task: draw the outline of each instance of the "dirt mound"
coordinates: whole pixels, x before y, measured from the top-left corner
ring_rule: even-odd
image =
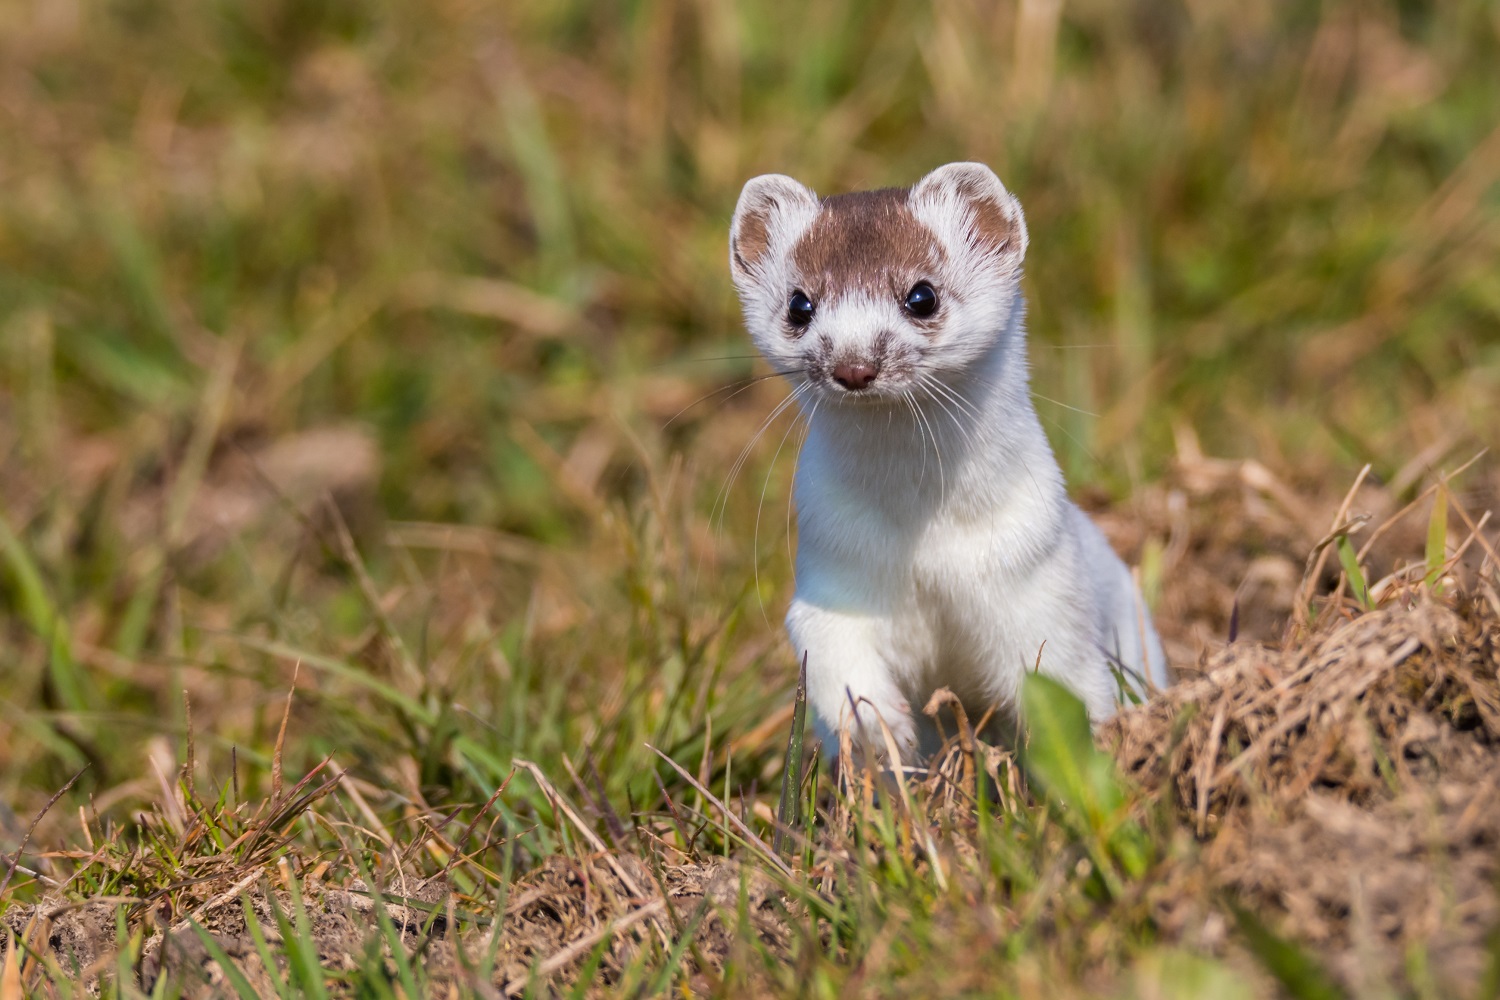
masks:
[[[1322,956],[1335,974],[1357,993],[1398,982],[1472,988],[1490,960],[1486,937],[1500,918],[1496,889],[1500,860],[1500,604],[1491,592],[1482,598],[1385,608],[1345,620],[1285,652],[1236,642],[1209,660],[1204,677],[1175,687],[1157,701],[1117,717],[1102,736],[1122,764],[1202,840],[1196,862],[1176,865],[1158,894],[1162,930],[1190,942],[1211,945],[1211,896],[1224,895],[1253,910],[1281,933]]]
[[[785,951],[792,933],[781,918],[785,905],[771,880],[751,867],[731,862],[661,866],[659,883],[640,857],[621,854],[581,860],[555,856],[512,888],[499,922],[476,912],[472,901],[458,900],[442,877],[402,885],[392,882],[378,897],[358,878],[345,887],[306,881],[298,889],[306,924],[291,947],[279,927],[283,919],[294,927],[299,900],[262,878],[255,885],[235,887],[171,926],[159,913],[151,914],[158,930],[144,942],[136,968],[139,987],[149,993],[163,976],[190,996],[223,996],[241,976],[261,995],[275,995],[278,983],[294,978],[292,948],[310,943],[321,968],[352,972],[372,949],[385,955],[387,970],[393,981],[400,973],[389,946],[395,937],[409,961],[422,963],[429,985],[449,983],[481,961],[490,963],[492,982],[508,996],[521,993],[536,973],[555,982],[571,981],[592,960],[592,984],[603,991],[618,981],[639,955],[638,933],[673,942],[686,924],[698,956],[719,966],[739,939],[740,913],[751,922],[763,946]],[[7,910],[2,923],[33,953],[45,955],[86,984],[97,985],[99,976],[113,967],[117,950],[116,905],[102,900],[77,904],[53,898]],[[254,934],[265,940],[276,968],[267,970]],[[245,904],[255,915],[254,931],[246,920]],[[231,973],[220,966],[220,954],[235,966]]]
[[[297,899],[287,890],[271,888],[264,875],[253,885],[241,885],[193,911],[189,918],[168,924],[166,907],[160,905],[146,915],[157,931],[147,938],[135,964],[140,987],[149,993],[162,976],[186,989],[185,995],[221,995],[233,985],[214,956],[220,951],[260,995],[276,995],[276,982],[286,980],[291,959],[279,921],[295,919],[299,902],[306,919],[305,941],[312,943],[319,963],[330,969],[353,970],[356,956],[381,945],[382,930],[375,915],[376,901],[364,883],[356,879],[346,888],[304,883]],[[4,925],[33,952],[45,955],[92,987],[106,966],[113,966],[117,949],[116,905],[108,900],[75,904],[50,897],[30,906],[11,907],[4,915]],[[452,947],[445,945],[447,923],[443,910],[449,887],[441,878],[407,887],[412,895],[384,905],[392,931],[407,949],[426,946],[434,963],[452,963]],[[256,929],[275,955],[275,969],[267,971],[244,911],[247,904],[255,917]],[[225,888],[208,881],[202,884],[211,890]],[[125,912],[139,914],[139,907],[126,905]]]

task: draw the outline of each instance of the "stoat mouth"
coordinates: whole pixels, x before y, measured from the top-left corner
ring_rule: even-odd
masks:
[[[817,382],[817,391],[836,402],[863,405],[895,404],[910,396],[911,384],[904,382],[898,385],[888,381],[877,381],[862,389],[849,389],[831,380]]]

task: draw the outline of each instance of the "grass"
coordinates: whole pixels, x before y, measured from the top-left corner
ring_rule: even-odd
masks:
[[[146,941],[251,874],[205,929],[218,948],[283,954],[276,992],[417,993],[439,980],[479,992],[497,976],[544,994],[548,958],[563,992],[593,969],[622,991],[1198,995],[1267,989],[1274,967],[1306,967],[1268,911],[1237,927],[1238,952],[1166,933],[1145,869],[1207,850],[1093,763],[1081,810],[1032,801],[1007,757],[970,757],[969,792],[1001,799],[960,809],[953,790],[830,799],[826,772],[808,779],[791,883],[725,812],[770,842],[796,676],[776,624],[790,590],[788,488],[795,433],[783,420],[756,437],[782,392],[770,381],[698,398],[757,373],[726,279],[726,220],[745,177],[778,169],[825,192],[909,181],[950,158],[989,161],[1024,202],[1033,238],[1026,277],[1039,407],[1075,489],[1124,513],[1182,667],[1206,648],[1187,620],[1224,635],[1231,602],[1190,613],[1189,571],[1234,591],[1228,568],[1302,559],[1335,520],[1299,517],[1300,551],[1240,506],[1227,560],[1199,550],[1214,529],[1196,521],[1184,556],[1171,517],[1139,515],[1159,488],[1207,503],[1179,474],[1187,440],[1207,454],[1255,458],[1315,508],[1366,465],[1396,507],[1492,440],[1500,420],[1499,27],[1491,4],[1328,3],[1275,10],[1210,3],[681,4],[308,2],[25,5],[0,1],[0,851],[21,856],[0,897],[7,914],[40,898],[105,899],[99,971],[116,994],[148,989]],[[1438,567],[1472,531],[1448,516],[1447,486],[1415,551],[1454,600]],[[1391,598],[1347,529],[1331,544],[1362,609]],[[41,954],[6,968],[30,990],[67,992],[67,957]],[[335,964],[317,949],[336,914],[379,933]],[[446,871],[442,935],[403,885]],[[588,903],[546,922],[509,904],[532,889]],[[636,916],[666,884],[690,902]],[[1451,498],[1476,511],[1488,501],[1472,477]],[[1418,955],[1397,991],[1424,990]],[[1118,794],[1137,826],[1109,826]]]

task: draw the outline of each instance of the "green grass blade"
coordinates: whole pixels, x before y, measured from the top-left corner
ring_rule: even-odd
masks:
[[[1336,542],[1338,557],[1356,599],[1363,609],[1372,610],[1368,586],[1365,577],[1359,565],[1357,556],[1347,536],[1341,535]]]
[[[237,964],[230,958],[216,938],[195,919],[190,919],[189,924],[204,946],[209,955],[219,966],[238,996],[244,1000],[258,1000],[258,994]]]
[[[1141,877],[1149,865],[1151,852],[1145,831],[1125,814],[1127,798],[1113,759],[1096,748],[1091,725],[1083,702],[1059,681],[1038,673],[1027,673],[1022,686],[1022,701],[1027,737],[1020,751],[1021,763],[1033,785],[1062,808],[1064,821],[1095,851],[1102,876],[1112,884],[1111,862],[1119,864],[1131,877]],[[1121,887],[1110,884],[1112,893]]]
[[[1441,593],[1440,581],[1446,566],[1447,554],[1448,516],[1449,499],[1446,484],[1441,482],[1437,486],[1427,531],[1425,549],[1425,558],[1427,569],[1424,579],[1425,584],[1436,593]]]
[[[371,675],[368,669],[357,667],[334,657],[319,654],[274,641],[266,641],[246,635],[238,640],[246,647],[289,662],[298,661],[306,667],[312,667],[349,682],[372,693],[385,702],[406,712],[412,719],[426,726],[434,726],[438,715],[394,686]]]
[[[576,981],[567,995],[572,1000],[585,1000],[589,992],[595,985],[594,980],[606,954],[608,954],[613,943],[611,936],[607,935],[600,939],[590,953],[586,961],[580,966]],[[638,961],[645,961],[646,955],[644,949],[638,955]],[[630,977],[628,972],[625,981],[629,981]],[[630,995],[622,989],[622,995]]]
[[[1240,931],[1250,951],[1291,996],[1299,1000],[1346,1000],[1347,994],[1321,964],[1299,946],[1275,933],[1252,912],[1232,902],[1230,908]]]
[[[118,995],[125,995],[134,980],[132,968],[138,939],[128,928],[123,908],[117,908],[115,912],[116,937],[115,969],[115,987]]]
[[[1489,1000],[1489,998],[1500,997],[1500,920],[1497,920],[1487,936],[1486,943],[1487,962],[1482,978],[1474,995],[1475,1000]]]
[[[324,981],[324,974],[312,928],[299,882],[288,866],[286,870],[286,882],[292,905],[291,928],[292,936],[285,938],[291,958],[298,962],[300,969],[300,977],[308,994],[319,1000],[326,1000],[327,993]],[[272,909],[280,916],[280,912],[271,900]],[[293,936],[297,945],[295,949],[290,946]],[[284,925],[282,932],[285,937],[289,931]]]
[[[378,882],[368,867],[363,856],[356,852],[353,857],[359,876],[369,888],[380,932],[389,949],[403,989],[409,997],[422,996],[401,935],[390,916],[387,907],[387,898],[378,887]]]
[[[0,560],[10,573],[23,618],[31,629],[50,644],[49,664],[53,685],[64,707],[71,711],[87,711],[91,705],[86,680],[72,656],[67,623],[59,613],[39,569],[19,537],[14,532],[4,514],[0,510]]]
[[[1086,709],[1081,700],[1059,682],[1040,673],[1028,673],[1023,682],[1022,700],[1027,736],[1024,746],[1023,762],[1030,776],[1043,792],[1068,808],[1096,816],[1102,807],[1111,809],[1118,801],[1099,802],[1099,792],[1109,793],[1109,787],[1097,788],[1090,776],[1093,736]]]
[[[288,996],[290,991],[286,980],[282,978],[275,960],[267,941],[259,919],[248,896],[242,894],[241,903],[245,917],[247,929],[267,977],[273,985],[277,996]]]
[[[312,988],[308,981],[303,954],[303,942],[291,920],[279,906],[268,884],[264,893],[265,901],[272,913],[280,939],[280,945],[285,953],[288,969],[288,983],[297,987],[302,995],[308,995]],[[314,975],[314,979],[321,981],[321,975]]]
[[[783,856],[786,831],[800,827],[800,798],[805,730],[806,707],[807,657],[804,653],[794,700],[793,717],[789,734],[772,846],[772,851]]]
[[[648,990],[646,995],[663,995],[680,965],[687,950],[693,943],[699,927],[707,915],[712,905],[712,901],[705,897],[697,906],[693,914],[682,928],[665,959],[661,964],[654,980]]]

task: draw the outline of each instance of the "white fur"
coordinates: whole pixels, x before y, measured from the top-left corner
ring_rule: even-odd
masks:
[[[939,290],[941,328],[919,330],[896,298],[865,293],[827,298],[806,331],[791,337],[783,319],[790,293],[810,277],[797,274],[790,252],[817,217],[820,203],[811,191],[778,174],[747,183],[731,231],[731,263],[750,333],[764,357],[795,384],[809,427],[794,486],[799,522],[796,593],[785,622],[798,658],[808,657],[808,694],[825,742],[860,704],[856,739],[879,753],[884,742],[868,706],[881,713],[908,764],[933,749],[933,730],[919,712],[934,689],[950,687],[975,720],[993,705],[1013,717],[1023,673],[1037,667],[1075,690],[1096,722],[1112,714],[1119,689],[1108,660],[1164,686],[1164,655],[1129,572],[1093,523],[1067,497],[1063,478],[1031,403],[1019,281],[1027,237],[1020,206],[989,169],[979,164],[952,164],[931,173],[913,188],[907,204],[946,250],[939,272],[923,276]],[[868,391],[853,393],[812,372],[816,356],[863,357],[884,332],[891,361]],[[999,247],[975,234],[973,199],[977,190],[1013,220],[1015,237]],[[744,262],[734,252],[741,227],[752,212],[764,219],[771,249],[758,261]]]

